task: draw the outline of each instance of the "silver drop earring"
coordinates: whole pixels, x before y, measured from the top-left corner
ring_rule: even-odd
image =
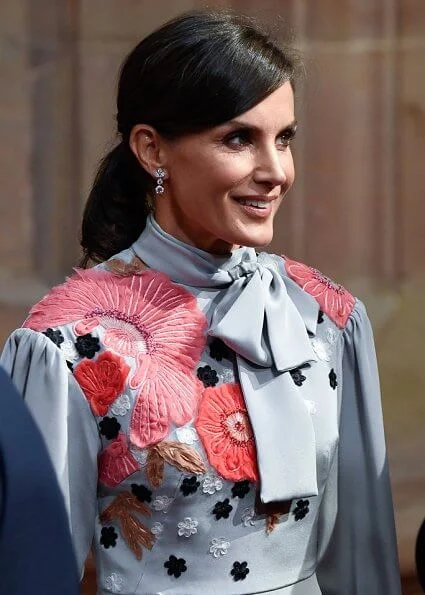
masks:
[[[156,181],[155,194],[158,195],[162,195],[165,191],[164,187],[165,171],[163,168],[157,168],[155,172]]]

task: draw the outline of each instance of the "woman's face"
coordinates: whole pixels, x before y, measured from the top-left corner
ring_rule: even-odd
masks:
[[[211,253],[224,254],[241,245],[255,247],[269,244],[273,236],[273,220],[282,200],[294,181],[294,167],[290,144],[295,132],[294,99],[291,84],[287,82],[250,110],[230,121],[208,130],[165,143],[162,149],[163,162],[168,176],[164,183],[165,193],[156,197],[155,218],[164,230],[178,239]]]

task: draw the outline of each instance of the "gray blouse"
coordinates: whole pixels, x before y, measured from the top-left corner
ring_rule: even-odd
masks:
[[[99,594],[177,595],[281,593],[287,595],[400,595],[400,586],[392,504],[386,455],[377,368],[371,328],[363,304],[315,270],[290,260],[242,249],[228,262],[185,245],[166,234],[151,220],[141,238],[130,248],[96,269],[78,272],[35,305],[24,325],[9,337],[0,361],[26,400],[44,436],[64,494],[80,571],[91,546],[95,552]],[[203,268],[202,259],[208,264],[208,284],[192,272]],[[255,353],[249,347],[257,331],[261,348]]]

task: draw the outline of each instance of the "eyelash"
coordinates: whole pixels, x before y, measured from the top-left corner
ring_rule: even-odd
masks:
[[[225,144],[233,148],[240,146],[244,146],[248,144],[252,141],[249,131],[243,130],[238,130],[240,131],[235,131],[230,134],[226,136],[224,140]],[[285,132],[278,137],[284,139],[282,147],[286,148],[290,145],[295,136],[295,130],[291,130]],[[243,143],[232,143],[231,141],[240,137],[242,140],[243,138]]]

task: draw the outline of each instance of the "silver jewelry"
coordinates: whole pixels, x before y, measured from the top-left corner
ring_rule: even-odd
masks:
[[[159,195],[163,194],[165,189],[164,188],[165,170],[162,168],[157,168],[155,172],[156,181],[155,194]]]

